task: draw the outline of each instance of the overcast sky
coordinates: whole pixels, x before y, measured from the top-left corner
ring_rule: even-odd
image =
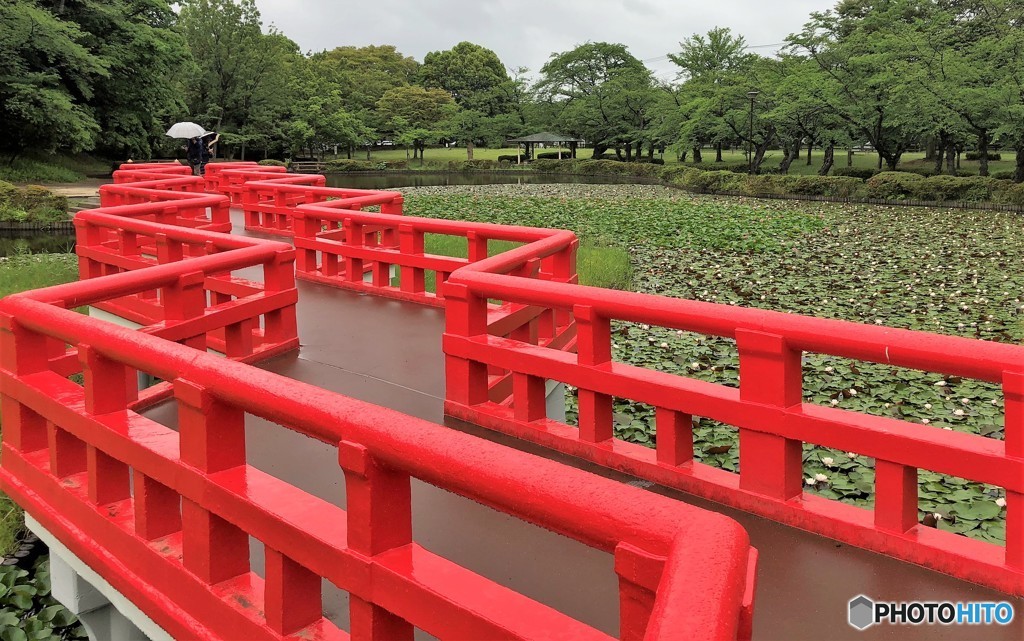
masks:
[[[421,61],[427,52],[447,49],[465,39],[494,50],[507,67],[526,66],[534,76],[552,52],[565,51],[590,40],[623,43],[663,79],[672,79],[676,68],[664,55],[678,50],[678,42],[694,33],[704,33],[716,26],[726,26],[745,37],[749,46],[775,45],[802,26],[811,12],[833,8],[836,0],[724,0],[695,2],[684,0],[269,0],[256,0],[266,25],[273,23],[308,52],[349,45],[394,44],[400,51]],[[778,47],[755,48],[758,53],[772,54]]]

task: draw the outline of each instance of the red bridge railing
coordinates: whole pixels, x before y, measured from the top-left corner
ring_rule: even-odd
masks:
[[[756,555],[741,527],[728,518],[376,406],[354,400],[206,352],[210,331],[252,317],[252,300],[226,312],[209,298],[236,284],[221,279],[242,266],[260,264],[267,270],[266,299],[290,289],[289,248],[276,243],[229,239],[218,234],[96,212],[82,215],[83,263],[92,279],[0,299],[0,407],[4,429],[0,485],[50,531],[173,636],[186,638],[343,639],[349,636],[323,617],[320,591],[323,578],[349,593],[352,639],[412,639],[414,627],[440,638],[607,639],[607,635],[421,548],[412,538],[410,480],[416,478],[613,554],[619,579],[621,639],[750,638]],[[249,413],[338,448],[348,507],[345,511],[246,464],[244,418]],[[125,299],[156,288],[164,325],[142,333],[79,314],[69,308]],[[168,382],[179,413],[179,431],[172,430],[136,412],[136,370]],[[264,543],[266,575],[259,577],[249,566],[249,536]]]
[[[467,421],[835,539],[897,557],[1014,594],[1024,594],[1024,347],[758,310],[518,278],[511,274],[532,257],[528,246],[458,270],[446,285],[446,412]],[[1001,383],[1005,399],[1005,441],[803,402],[801,353],[814,352]],[[738,389],[615,362],[612,358],[611,321],[625,321],[731,338],[738,344],[741,382]],[[1006,543],[1004,547],[918,524],[918,469],[924,469],[1006,488]],[[875,458],[875,509],[860,508],[803,492],[802,444],[807,442]],[[577,354],[487,332],[485,303],[489,298],[573,315],[577,329]],[[692,415],[707,417],[739,428],[739,474],[734,474],[693,460]],[[638,401],[656,407],[657,449],[629,443],[613,437],[612,397]],[[540,393],[549,379],[578,387],[578,428],[547,418]],[[508,399],[488,391],[494,370],[508,372],[515,383]]]
[[[1015,594],[1024,592],[1024,347],[598,289],[576,286],[552,261],[575,268],[573,242],[551,230],[532,230],[516,239],[527,245],[489,259],[482,238],[509,238],[470,223],[392,217],[345,208],[346,189],[331,196],[329,188],[288,202],[276,193],[293,194],[302,187],[272,185],[282,178],[270,178],[251,188],[260,195],[249,202],[279,200],[276,215],[296,220],[297,277],[446,308],[446,412],[474,423],[802,528]],[[1004,441],[802,402],[801,354],[806,351],[981,379],[1004,385],[1005,434]],[[613,362],[609,332],[613,319],[734,338],[738,342],[742,385],[737,389]],[[1006,545],[996,545],[918,524],[917,472],[920,468],[1006,489]],[[876,458],[875,508],[864,509],[803,492],[801,445],[807,442]],[[739,429],[740,471],[738,475],[693,461],[690,416],[706,416]],[[613,438],[611,397],[644,402],[657,408],[657,450]],[[547,419],[543,400],[547,380],[579,387],[579,428]],[[428,256],[421,241],[425,232],[466,236],[469,259]],[[425,291],[423,272],[437,272],[438,292]],[[390,265],[399,265],[398,287],[390,271]]]

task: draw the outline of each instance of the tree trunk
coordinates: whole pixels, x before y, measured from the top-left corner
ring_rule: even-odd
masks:
[[[702,163],[701,147],[697,146],[693,148],[693,161],[696,165],[696,163]]]
[[[879,153],[878,151],[877,167],[878,171],[882,169],[883,161],[883,156],[880,151]]]
[[[900,159],[903,153],[896,153],[894,154],[889,154],[885,157],[886,167],[887,171],[896,171]]]
[[[760,172],[760,167],[763,162],[765,154],[769,145],[769,141],[765,141],[764,145],[758,145],[755,149],[752,165],[752,173],[757,174]]]
[[[930,156],[925,158],[935,160],[935,170],[936,174],[942,174],[942,166],[948,144],[949,134],[944,130],[939,132],[937,141],[935,138],[929,140],[929,146],[931,147]]]
[[[685,163],[688,155],[688,152],[684,150],[679,153],[677,158],[678,162],[683,163]]]
[[[956,152],[955,144],[950,136],[946,144],[946,148],[945,153],[946,157],[947,173],[950,175],[957,175],[956,165],[957,151]]]
[[[1016,154],[1016,161],[1013,181],[1019,183],[1024,182],[1024,142],[1020,142],[1015,148]]]
[[[935,172],[937,175],[941,175],[942,171],[944,156],[944,149],[940,147],[932,151],[932,156],[935,162]]]
[[[780,164],[779,171],[782,174],[788,174],[789,169],[793,161],[799,157],[800,145],[800,141],[796,141],[792,144],[786,146],[786,154]]]
[[[349,144],[346,148],[346,158],[350,160],[352,159],[352,148]]]
[[[847,152],[847,167],[852,167],[853,165],[853,161],[854,153],[852,149],[848,149]]]
[[[813,145],[814,141],[809,139],[807,147],[807,154],[806,165],[808,166],[812,165],[812,155]]]
[[[633,158],[632,157],[632,151],[633,147],[632,143],[627,142],[625,144],[626,162],[631,162]]]
[[[716,158],[715,163],[723,162],[722,151],[722,145],[720,142],[716,144]]]
[[[648,150],[648,158],[653,160],[655,151],[655,147],[654,143],[651,143]]]
[[[245,161],[246,147],[246,141],[243,137],[242,143],[241,141],[240,159],[241,161]]]
[[[825,149],[822,167],[819,170],[818,175],[825,176],[830,172],[834,164],[834,141],[830,141]]]
[[[944,146],[940,140],[937,145],[936,139],[933,137],[929,137],[926,142],[925,156],[924,161],[935,160],[936,154],[943,155]],[[937,172],[941,174],[941,167]]]
[[[989,161],[988,157],[989,141],[990,136],[988,131],[979,131],[978,136],[978,146],[980,167],[979,171],[979,175],[985,177],[989,176]]]
[[[473,159],[473,142],[471,139],[467,139],[466,150],[467,148],[467,160],[472,161]]]

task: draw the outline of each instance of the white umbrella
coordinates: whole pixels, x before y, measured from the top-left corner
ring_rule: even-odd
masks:
[[[192,122],[180,122],[173,125],[166,133],[166,135],[173,138],[188,139],[205,136],[208,132],[203,127]]]

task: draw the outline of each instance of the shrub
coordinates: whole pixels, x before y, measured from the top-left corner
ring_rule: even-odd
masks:
[[[9,223],[22,223],[27,222],[29,217],[27,212],[21,209],[7,205],[3,206],[0,206],[0,222]]]
[[[901,165],[900,172],[907,173],[911,173],[926,177],[930,177],[938,175],[933,166],[905,166]]]
[[[66,197],[54,194],[46,188],[38,185],[30,185],[17,190],[11,202],[12,205],[31,213],[37,210],[48,209],[56,209],[67,212],[67,201]]]
[[[558,152],[543,152],[545,153],[540,153],[535,156],[538,160],[544,159],[549,160],[551,159],[558,160],[559,156]],[[570,159],[571,152],[567,150],[563,150],[561,153],[561,159]]]
[[[866,194],[868,198],[885,199],[903,199],[916,196],[922,186],[916,184],[926,179],[918,174],[903,172],[882,172],[869,179],[866,183],[867,190]]]
[[[696,171],[684,175],[682,183],[686,188],[702,193],[713,193],[731,191],[740,191],[744,176],[728,171]]]
[[[995,179],[977,176],[965,177],[943,176],[934,176],[915,185],[914,197],[923,200],[973,202],[990,201],[998,185]]]
[[[257,165],[264,166],[268,166],[285,167],[288,165],[283,161],[272,159],[265,159],[258,161]]]
[[[530,168],[535,171],[545,173],[575,173],[577,168],[577,162],[573,160],[561,160],[541,159],[531,163]]]
[[[640,157],[635,160],[639,163],[644,164],[664,165],[665,163],[663,158],[644,157]]]
[[[974,151],[970,151],[965,154],[966,160],[971,161],[979,161],[981,157],[980,152]],[[1001,160],[1001,154],[996,152],[988,152],[987,156],[989,161],[997,161]]]
[[[865,180],[869,179],[879,173],[878,170],[872,168],[852,167],[833,167],[831,174],[833,176],[841,176],[854,177]]]
[[[691,167],[705,171],[730,171],[734,173],[749,173],[749,166],[746,162],[734,163],[713,163],[703,162],[689,165]]]
[[[851,176],[823,176],[810,175],[806,176],[789,176],[786,184],[788,193],[800,195],[808,195],[837,198],[850,198],[859,197],[864,190],[864,182],[859,178]]]
[[[747,174],[737,178],[735,182],[744,194],[755,196],[762,195],[777,195],[787,193],[787,179],[792,177],[784,176],[762,175],[751,175]]]
[[[658,173],[661,179],[674,184],[681,184],[685,175],[692,172],[700,171],[689,166],[681,165],[673,165],[662,167]]]
[[[499,155],[497,159],[500,162],[507,162],[512,164],[516,164],[521,157],[514,155]]]
[[[1000,171],[992,173],[990,176],[998,180],[1013,180],[1015,171],[1011,170],[1005,171]]]
[[[368,161],[345,159],[329,160],[324,167],[327,173],[336,172],[374,171],[386,168],[386,162],[382,168],[381,163]]]
[[[0,207],[8,205],[13,201],[17,193],[17,186],[5,181],[0,181]]]
[[[1024,207],[1024,183],[1012,183],[995,193],[995,199],[999,202],[1015,205],[1020,207]]]
[[[495,169],[497,163],[493,160],[475,159],[473,160],[461,160],[449,161],[448,166],[448,171],[474,171]]]

